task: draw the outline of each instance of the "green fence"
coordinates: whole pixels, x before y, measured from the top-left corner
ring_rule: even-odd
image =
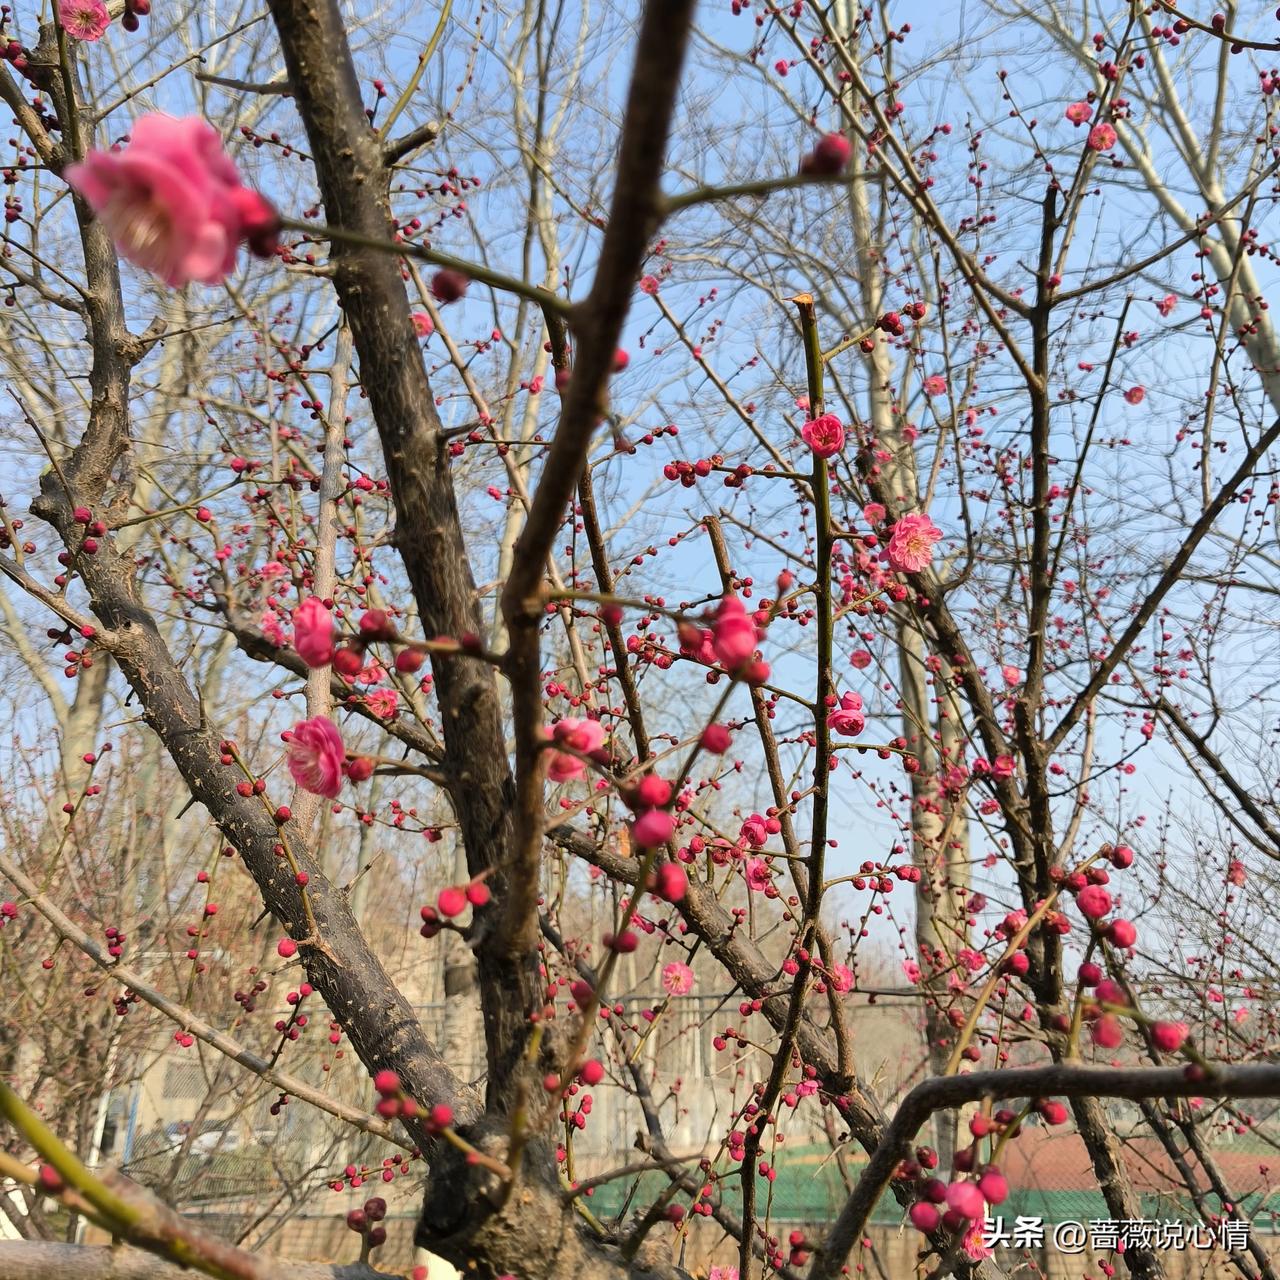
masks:
[[[819,1224],[829,1221],[844,1203],[849,1191],[831,1151],[814,1147],[777,1153],[774,1180],[756,1176],[756,1212],[785,1224]],[[1112,1216],[1099,1189],[1046,1189],[1011,1186],[1009,1198],[997,1211],[1008,1223],[1020,1216],[1037,1218],[1049,1223],[1106,1220]],[[591,1193],[588,1203],[596,1217],[606,1221],[646,1208],[670,1183],[660,1171],[601,1185]],[[1140,1193],[1141,1217],[1152,1220],[1200,1221],[1186,1193]],[[1272,1232],[1280,1228],[1280,1190],[1240,1194],[1238,1205],[1253,1221],[1255,1231]],[[715,1202],[736,1215],[741,1211],[741,1178],[736,1170],[715,1185]],[[904,1213],[893,1195],[886,1192],[870,1217],[873,1224],[897,1225]],[[849,1178],[856,1180],[865,1162],[865,1156],[848,1156],[844,1164]],[[1220,1208],[1217,1198],[1210,1195],[1207,1203],[1214,1212]],[[688,1196],[678,1195],[675,1202],[687,1206]]]

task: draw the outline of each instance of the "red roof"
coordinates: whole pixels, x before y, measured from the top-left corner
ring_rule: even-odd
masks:
[[[1033,1124],[1008,1143],[1001,1155],[1001,1167],[1011,1185],[1050,1191],[1098,1191],[1098,1181],[1083,1141],[1077,1132]],[[1214,1161],[1227,1186],[1236,1196],[1280,1187],[1280,1151],[1258,1150],[1255,1138],[1250,1144],[1255,1150],[1211,1148]],[[1126,1138],[1118,1133],[1124,1165],[1139,1192],[1165,1192],[1183,1187],[1181,1176],[1157,1139],[1148,1135]],[[1187,1164],[1198,1173],[1201,1187],[1208,1183],[1194,1156],[1188,1155]],[[1187,1146],[1184,1137],[1175,1129],[1175,1139],[1181,1151]]]

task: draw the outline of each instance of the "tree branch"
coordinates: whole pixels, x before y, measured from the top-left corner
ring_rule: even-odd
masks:
[[[1252,1098],[1280,1096],[1280,1065],[1224,1066],[1214,1065],[1210,1072],[1189,1066],[1152,1069],[1122,1069],[1060,1065],[975,1072],[967,1075],[934,1078],[917,1085],[904,1098],[853,1191],[816,1255],[808,1280],[835,1280],[901,1159],[908,1155],[914,1135],[934,1112],[979,1101],[1063,1095],[1072,1098],[1119,1098],[1137,1101],[1151,1097],[1215,1097]]]
[[[540,637],[542,569],[584,468],[592,436],[607,409],[607,382],[614,370],[617,347],[644,253],[661,216],[661,174],[696,0],[649,0],[644,9],[619,150],[618,171],[607,227],[590,293],[574,310],[572,324],[578,343],[572,374],[565,389],[560,419],[525,526],[514,549],[512,569],[500,600],[509,638],[507,675],[511,685],[516,758],[516,798],[518,845],[513,851],[514,881],[520,891],[506,903],[502,931],[515,944],[533,949],[537,934],[536,906],[544,822]]]
[[[377,426],[396,512],[397,542],[426,636],[482,635],[483,625],[451,476],[449,452],[410,317],[409,301],[397,257],[385,249],[395,241],[388,194],[389,178],[378,138],[369,128],[342,16],[334,0],[270,0],[288,73],[307,133],[328,221],[337,229],[332,248],[334,282],[359,357],[361,381]],[[494,925],[502,904],[514,891],[509,866],[513,782],[508,768],[501,703],[492,667],[470,658],[432,659],[445,740],[445,766],[471,875],[487,874],[494,900],[476,911],[477,962],[486,1033],[489,1099],[495,1110],[511,1104],[513,1079],[523,1071],[529,1014],[542,1004],[536,956]]]
[[[328,1093],[275,1068],[272,1064],[148,984],[142,976],[106,953],[98,943],[54,905],[32,880],[7,857],[0,855],[0,874],[20,890],[29,904],[45,918],[59,936],[72,943],[107,973],[183,1029],[268,1083],[292,1096],[342,1120],[356,1129],[407,1148],[412,1145],[398,1136],[388,1124],[357,1108],[330,1097]]]

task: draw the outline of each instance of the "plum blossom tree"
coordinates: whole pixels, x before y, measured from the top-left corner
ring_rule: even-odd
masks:
[[[129,1275],[268,1276],[279,1264],[211,1233],[117,1172],[93,1168],[94,1101],[147,1050],[135,1006],[254,1082],[388,1147],[383,1178],[421,1178],[417,1244],[480,1276],[680,1276],[670,1245],[709,1219],[731,1240],[739,1276],[837,1277],[857,1265],[869,1214],[888,1197],[900,1205],[933,1274],[998,1275],[980,1220],[1011,1193],[1000,1158],[1031,1122],[1075,1125],[1114,1218],[1142,1217],[1132,1175],[1103,1099],[1125,1100],[1171,1156],[1199,1215],[1243,1212],[1212,1157],[1213,1126],[1254,1127],[1246,1100],[1280,1097],[1262,988],[1275,953],[1251,892],[1276,854],[1269,617],[1251,601],[1273,594],[1280,354],[1265,304],[1275,167],[1273,31],[1157,5],[1067,16],[1051,6],[984,8],[981,37],[913,54],[917,33],[885,8],[649,0],[636,15],[592,3],[442,9],[425,41],[382,16],[352,27],[334,0],[278,0],[209,31],[131,0],[1,15],[0,96],[13,119],[3,276],[14,321],[0,338],[19,457],[2,498],[3,630],[60,749],[12,754],[42,780],[0,860],[6,1146],[0,1171],[22,1193],[22,1244],[0,1243],[0,1274],[103,1274],[102,1252],[49,1242],[54,1204],[130,1243]],[[716,1133],[689,1161],[672,1146],[656,1071],[637,1065],[654,1026],[705,982],[740,1003],[714,1045],[742,1076],[718,1102]],[[775,1230],[768,1194],[793,1118],[865,1156],[820,1232]],[[924,1028],[915,1071],[889,1096],[873,1085],[859,1028],[878,939],[897,946]],[[641,1162],[582,1179],[574,1146],[603,1087],[626,1094],[641,1126]],[[306,1079],[307,1000],[363,1078]],[[445,1026],[429,1032],[395,973],[441,970]],[[374,1196],[348,1216],[365,1277],[389,1233]],[[606,1223],[586,1206],[595,1184],[639,1175],[633,1212]],[[272,1034],[251,1020],[280,963],[302,973]],[[413,961],[395,965],[390,917],[415,905]],[[103,976],[79,998],[52,954],[66,950]],[[371,911],[368,832],[395,850]],[[1156,1251],[1135,1245],[1117,1261],[1140,1279],[1164,1274]],[[236,925],[211,894],[212,865],[235,877]],[[484,1038],[479,1080],[461,1065],[468,1015]],[[1230,1258],[1242,1275],[1273,1274],[1257,1242]],[[154,43],[112,92],[145,19]],[[132,804],[151,843],[124,853],[124,837]],[[216,967],[252,976],[227,1006]],[[78,685],[73,706],[47,670],[51,654]],[[322,1181],[356,1189],[369,1169],[352,1164]],[[645,982],[649,1004],[634,1017],[619,996]]]

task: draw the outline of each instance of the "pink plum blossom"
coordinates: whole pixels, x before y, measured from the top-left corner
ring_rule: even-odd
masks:
[[[746,610],[738,596],[731,592],[722,599],[712,623],[712,647],[716,658],[727,671],[736,671],[751,659],[754,654],[758,638],[758,629],[753,618]]]
[[[421,339],[429,338],[434,332],[434,323],[430,315],[424,311],[416,311],[411,314],[411,320],[413,324],[416,336]]]
[[[932,375],[924,379],[923,388],[926,395],[933,397],[945,394],[947,389],[946,379],[941,375]]]
[[[933,545],[942,537],[942,533],[926,514],[909,514],[901,517],[895,524],[886,550],[890,566],[897,572],[919,572],[925,569],[931,561]]]
[[[692,990],[694,983],[694,975],[692,969],[686,964],[679,962],[673,962],[663,967],[661,980],[664,991],[673,996],[687,994]]]
[[[649,888],[655,895],[668,902],[675,903],[682,901],[688,892],[688,875],[678,863],[664,862],[655,869]]]
[[[433,297],[444,306],[460,299],[464,296],[470,283],[470,278],[460,271],[450,268],[442,268],[432,276],[429,287]]]
[[[175,118],[153,113],[136,120],[129,145],[117,151],[90,151],[82,162],[67,166],[64,176],[73,189],[89,204],[112,238],[122,256],[175,288],[194,281],[217,284],[234,269],[238,244],[247,241],[252,251],[266,257],[273,252],[279,217],[263,196],[244,187],[215,130],[200,117]]]
[[[589,755],[602,747],[605,736],[604,726],[597,720],[567,717],[557,722],[552,728],[550,735],[552,740],[585,755]],[[565,751],[551,751],[547,775],[553,782],[564,782],[581,776],[585,769],[584,761]]]
[[[1087,147],[1096,152],[1106,152],[1115,146],[1117,141],[1117,132],[1110,124],[1101,121],[1091,129],[1087,139]]]
[[[846,692],[841,698],[838,706],[830,712],[827,718],[827,726],[834,732],[842,736],[855,737],[863,732],[865,725],[865,717],[862,713],[863,699],[855,692]]]
[[[852,970],[846,965],[839,963],[835,963],[830,966],[830,980],[832,988],[838,993],[844,993],[852,990],[854,983],[854,976]]]
[[[677,632],[681,655],[695,660],[709,666],[717,662],[713,631],[707,628],[700,628],[690,622],[684,621],[679,626]]]
[[[984,1213],[984,1201],[980,1191],[975,1183],[966,1181],[956,1181],[948,1185],[946,1192],[946,1202],[948,1207],[970,1221],[981,1219]]]
[[[286,643],[286,638],[278,615],[274,609],[268,609],[263,612],[259,621],[259,628],[273,644],[279,647],[284,647]]]
[[[371,712],[380,719],[387,721],[393,720],[397,713],[399,695],[395,689],[383,689],[370,693],[364,698],[364,702]]]
[[[980,1261],[993,1255],[994,1249],[987,1245],[983,1221],[979,1218],[964,1235],[962,1242],[962,1247],[967,1256],[975,1261]]]
[[[1115,1049],[1123,1042],[1123,1029],[1117,1018],[1109,1014],[1104,1014],[1093,1023],[1091,1030],[1091,1038],[1098,1047],[1106,1049]]]
[[[1077,904],[1083,915],[1092,920],[1100,919],[1111,909],[1112,903],[1111,894],[1100,885],[1090,885],[1083,887],[1077,896]]]
[[[307,598],[293,610],[294,647],[308,667],[319,668],[327,665],[333,660],[334,650],[332,616],[319,598],[313,596]]]
[[[845,428],[834,414],[823,414],[819,418],[807,421],[801,427],[801,435],[805,442],[819,458],[829,458],[840,452],[845,444]]]
[[[912,1205],[909,1211],[910,1220],[916,1229],[926,1234],[930,1234],[938,1228],[941,1216],[937,1208],[932,1204],[926,1201],[919,1201]]]
[[[295,726],[289,738],[287,746],[287,766],[296,784],[306,791],[332,799],[338,795],[342,787],[345,750],[339,728],[325,716],[316,716]]]
[[[819,139],[813,150],[801,158],[800,173],[810,175],[834,176],[844,172],[852,153],[851,143],[842,133],[834,132],[825,135]]]
[[[1137,933],[1136,927],[1128,919],[1118,918],[1113,920],[1107,928],[1106,935],[1113,946],[1123,949],[1131,948],[1136,943]]]
[[[64,31],[74,39],[87,42],[95,42],[105,33],[110,22],[109,12],[102,0],[60,0],[58,7],[58,19]]]
[[[1071,122],[1077,127],[1091,119],[1093,114],[1092,107],[1084,101],[1078,101],[1069,105],[1064,112],[1065,118]]]
[[[637,844],[646,848],[658,847],[667,843],[674,833],[675,823],[672,815],[662,809],[652,808],[639,813],[631,826],[631,834]]]
[[[747,885],[753,891],[762,891],[768,888],[771,883],[771,873],[767,861],[761,857],[751,857],[746,862],[744,870]]]
[[[1150,1032],[1153,1044],[1162,1052],[1173,1053],[1178,1051],[1188,1036],[1188,1028],[1186,1024],[1181,1022],[1165,1022],[1161,1021],[1151,1025]]]

